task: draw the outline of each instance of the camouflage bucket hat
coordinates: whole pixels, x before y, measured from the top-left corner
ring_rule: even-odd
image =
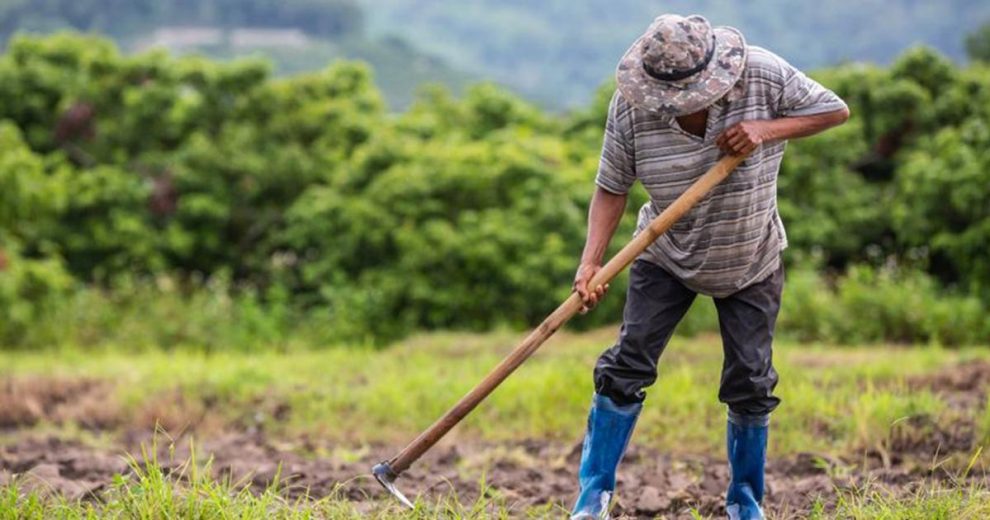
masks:
[[[741,77],[746,62],[747,48],[742,33],[731,27],[712,27],[704,17],[697,15],[686,17],[666,13],[656,18],[645,33],[629,49],[620,61],[617,70],[618,88],[625,99],[635,107],[651,112],[674,116],[681,116],[699,111],[731,92]]]

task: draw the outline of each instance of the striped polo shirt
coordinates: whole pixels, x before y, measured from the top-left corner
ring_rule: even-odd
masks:
[[[745,90],[733,100],[722,99],[709,107],[705,137],[699,137],[681,129],[673,117],[651,113],[633,107],[616,91],[610,104],[596,184],[603,189],[614,194],[625,194],[638,179],[651,198],[639,211],[637,233],[719,160],[722,154],[715,141],[723,131],[744,120],[760,120],[817,114],[838,110],[847,106],[840,98],[770,51],[749,45],[747,63],[741,79]],[[762,144],[728,177],[650,246],[640,257],[665,269],[694,291],[716,297],[724,297],[766,278],[779,267],[781,252],[788,244],[776,201],[777,179],[786,141]]]

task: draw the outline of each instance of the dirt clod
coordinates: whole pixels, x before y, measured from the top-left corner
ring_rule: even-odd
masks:
[[[662,494],[660,490],[652,486],[646,486],[639,491],[639,496],[635,507],[637,514],[650,515],[655,515],[670,507],[671,500],[669,496]]]
[[[112,427],[118,423],[118,413],[111,394],[112,386],[104,382],[90,379],[57,379],[56,378],[10,378],[0,379],[0,428],[8,429],[32,426],[42,421],[47,421],[57,424],[73,422],[87,429],[103,429]]]
[[[932,374],[914,377],[908,380],[908,388],[913,389],[927,389],[945,399],[951,407],[962,410],[980,407],[986,402],[988,390],[990,390],[990,361],[980,360],[973,360],[951,365]]]

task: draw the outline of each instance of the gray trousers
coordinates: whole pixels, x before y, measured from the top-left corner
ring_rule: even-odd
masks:
[[[600,355],[594,371],[595,390],[619,404],[642,402],[645,398],[645,388],[656,382],[659,359],[677,324],[688,310],[696,295],[658,265],[638,259],[632,265],[622,325],[617,343]],[[775,324],[780,305],[784,275],[782,266],[768,278],[724,298],[715,298],[723,344],[724,358],[718,399],[729,406],[730,413],[743,416],[764,416],[776,408],[780,400],[772,394],[779,378],[772,365],[772,342]]]

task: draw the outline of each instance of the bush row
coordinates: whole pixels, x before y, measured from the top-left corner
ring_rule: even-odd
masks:
[[[156,53],[124,57],[105,40],[62,35],[15,40],[0,58],[0,256],[0,340],[4,347],[41,344],[46,330],[63,330],[58,337],[86,343],[146,324],[161,344],[246,342],[274,340],[310,322],[326,340],[385,342],[420,328],[484,329],[532,326],[567,295],[584,238],[585,220],[611,87],[605,86],[587,109],[563,116],[546,113],[493,85],[478,85],[457,100],[441,89],[428,90],[405,114],[386,113],[366,67],[341,63],[314,74],[275,79],[261,62],[220,63]],[[789,231],[795,265],[820,265],[822,272],[849,273],[835,281],[816,274],[814,281],[830,287],[792,297],[798,309],[818,293],[849,314],[823,309],[824,315],[781,319],[801,338],[965,342],[982,336],[971,316],[990,301],[990,107],[990,72],[982,66],[960,68],[928,50],[916,48],[888,69],[850,65],[822,72],[821,79],[851,103],[853,119],[842,128],[793,145],[780,174],[780,210]],[[576,324],[587,328],[618,318],[622,299],[611,297],[600,310]],[[636,190],[612,250],[626,242],[644,193]],[[906,267],[903,275],[850,266],[878,265],[890,257]],[[102,305],[109,314],[89,322],[74,315]],[[177,290],[159,295],[156,284],[134,280],[171,280]],[[929,314],[912,316],[899,306],[930,304]],[[861,286],[891,297],[886,303],[858,293]],[[949,330],[954,315],[975,332]],[[60,323],[79,324],[81,332],[66,331]],[[926,294],[924,303],[897,293]],[[808,283],[795,275],[794,291]],[[135,308],[156,319],[143,321]]]

